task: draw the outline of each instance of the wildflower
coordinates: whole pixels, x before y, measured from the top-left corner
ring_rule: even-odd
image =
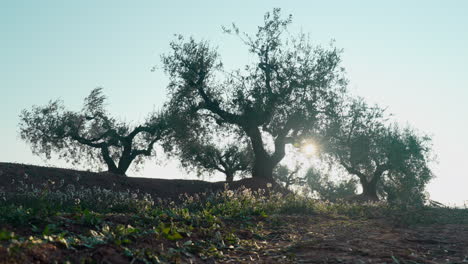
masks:
[[[226,193],[226,196],[230,198],[234,196],[234,192],[232,190],[228,190],[224,193]]]
[[[252,191],[249,189],[246,189],[242,190],[242,195],[246,197],[251,197],[252,195]]]

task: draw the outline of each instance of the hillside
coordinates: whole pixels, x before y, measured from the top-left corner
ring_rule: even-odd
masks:
[[[223,182],[213,183],[201,181],[169,180],[138,178],[125,178],[113,175],[18,164],[0,163],[0,240],[0,263],[414,263],[466,263],[468,259],[468,213],[466,209],[435,208],[431,207],[415,208],[396,208],[381,204],[356,204],[323,202],[292,194],[278,193],[259,181],[245,180],[234,183],[231,190],[226,189]],[[269,191],[254,191],[261,187]],[[179,199],[172,203],[170,198]]]
[[[15,191],[20,182],[25,185],[33,185],[38,187],[47,182],[53,182],[56,188],[65,189],[69,185],[79,186],[85,188],[89,188],[98,187],[116,191],[138,191],[142,193],[147,193],[156,198],[167,198],[176,199],[182,194],[189,194],[200,193],[208,191],[224,190],[225,182],[210,182],[198,180],[184,180],[176,179],[172,180],[155,178],[129,177],[125,177],[118,175],[105,172],[101,173],[66,169],[0,162],[0,188],[6,191]],[[266,188],[267,183],[260,180],[248,179],[244,179],[231,184],[230,188],[236,189],[241,186],[245,186],[252,189]]]

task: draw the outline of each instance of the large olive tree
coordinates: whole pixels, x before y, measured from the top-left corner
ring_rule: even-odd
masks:
[[[219,125],[228,124],[234,126],[241,135],[249,139],[254,157],[252,168],[253,177],[271,180],[274,168],[285,157],[285,145],[296,141],[318,127],[325,116],[334,111],[341,94],[345,89],[346,81],[343,77],[343,70],[340,66],[340,51],[332,47],[328,49],[313,46],[306,35],[292,36],[286,30],[291,21],[291,16],[281,19],[279,8],[265,14],[264,23],[254,36],[240,33],[235,24],[224,32],[238,36],[242,43],[246,46],[254,61],[240,70],[229,72],[224,71],[218,52],[205,41],[198,42],[191,38],[187,40],[181,36],[171,43],[171,52],[162,57],[164,68],[170,77],[169,93],[171,98],[168,107],[174,111],[192,111],[202,119],[210,119]]]
[[[52,152],[58,153],[59,157],[74,164],[84,164],[90,167],[98,168],[105,164],[109,172],[124,175],[132,163],[141,163],[144,157],[151,157],[154,153],[154,144],[162,139],[167,130],[167,119],[164,113],[151,113],[143,124],[134,127],[110,117],[104,107],[106,98],[102,93],[102,88],[96,88],[85,98],[83,107],[81,111],[72,111],[66,110],[62,102],[58,100],[49,102],[46,106],[35,106],[30,110],[23,110],[20,116],[20,135],[22,139],[31,144],[31,148],[34,154],[43,155],[50,160]]]

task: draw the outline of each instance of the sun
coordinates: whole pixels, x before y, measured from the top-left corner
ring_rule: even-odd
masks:
[[[309,144],[305,144],[302,148],[302,152],[309,156],[311,156],[315,154],[316,154],[317,150],[316,146],[314,144],[308,143]]]

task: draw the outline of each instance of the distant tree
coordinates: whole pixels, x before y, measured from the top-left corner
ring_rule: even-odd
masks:
[[[189,170],[193,169],[197,170],[199,175],[206,173],[210,174],[216,171],[225,174],[227,182],[232,182],[236,174],[243,175],[250,172],[250,150],[246,149],[239,149],[239,147],[233,144],[228,145],[224,147],[220,147],[212,144],[204,144],[193,142],[184,145],[180,150],[179,158],[183,166]]]
[[[169,154],[178,158],[181,163],[182,167],[189,171],[196,171],[199,176],[204,175],[210,175],[216,172],[224,173],[227,182],[233,182],[235,175],[243,177],[251,171],[252,155],[248,142],[243,138],[235,137],[236,134],[225,125],[217,126],[206,122],[210,120],[197,120],[198,116],[191,116],[190,113],[171,113],[170,130],[169,135],[163,140],[165,149]]]
[[[224,31],[239,37],[256,60],[243,69],[228,73],[224,71],[217,52],[206,42],[197,42],[193,39],[186,40],[181,36],[171,43],[172,52],[162,57],[164,68],[170,77],[169,93],[171,97],[168,107],[175,111],[191,111],[200,116],[200,120],[213,120],[217,125],[228,124],[234,126],[241,135],[247,137],[250,141],[254,158],[252,166],[252,174],[254,178],[261,178],[272,180],[274,167],[285,157],[285,145],[296,141],[319,126],[324,117],[330,112],[334,111],[341,94],[345,89],[346,81],[343,76],[343,68],[339,67],[341,53],[335,48],[326,49],[312,46],[304,34],[295,38],[285,34],[287,26],[291,23],[291,16],[285,19],[280,18],[280,9],[274,9],[272,13],[266,13],[263,26],[258,27],[258,31],[254,37],[239,33],[239,29],[234,25]]]
[[[224,174],[227,182],[232,182],[235,175],[243,176],[250,172],[252,161],[252,152],[249,145],[245,143],[245,139],[233,138],[233,134],[228,131],[226,126],[218,127],[206,124],[203,120],[195,120],[184,115],[183,120],[177,120],[173,117],[172,124],[176,122],[179,124],[171,126],[171,136],[166,138],[166,145],[171,147],[165,149],[178,158],[184,168],[189,171],[197,171],[198,175],[209,175],[215,172],[220,172]]]
[[[68,111],[59,100],[49,102],[47,106],[34,106],[31,111],[23,110],[20,116],[20,135],[22,139],[31,144],[31,149],[35,155],[44,155],[47,159],[51,159],[51,153],[56,152],[60,157],[73,164],[85,164],[91,167],[100,167],[105,163],[109,172],[117,174],[124,175],[133,162],[137,164],[141,163],[144,157],[151,157],[154,153],[154,144],[162,139],[167,129],[166,115],[162,113],[152,113],[142,125],[132,127],[109,116],[104,107],[106,98],[102,93],[102,88],[96,88],[85,98],[82,110],[78,112]]]
[[[334,181],[330,179],[330,174],[322,170],[315,168],[309,168],[306,173],[305,180],[310,191],[321,199],[334,202],[340,200],[347,199],[352,196],[356,194],[357,190],[357,182],[354,178],[348,179],[343,179],[339,181]]]
[[[346,169],[349,173],[358,177],[363,190],[361,196],[366,200],[379,200],[378,193],[378,185],[383,183],[384,178],[393,179],[386,182],[390,185],[389,181],[402,183],[409,182],[420,189],[416,190],[421,192],[425,185],[433,176],[428,166],[430,159],[430,138],[426,136],[420,136],[410,129],[401,129],[395,125],[387,125],[385,111],[377,106],[369,106],[361,99],[351,101],[342,113],[335,118],[335,122],[329,132],[328,151],[332,158]],[[399,193],[393,188],[395,194]],[[400,190],[405,187],[400,185]]]
[[[298,175],[300,170],[300,165],[297,165],[293,168],[289,168],[288,166],[284,165],[278,165],[275,169],[273,174],[273,178],[279,183],[284,185],[284,187],[288,189],[292,186],[297,185],[295,186],[300,186],[304,185],[305,181],[306,180],[302,177]]]

